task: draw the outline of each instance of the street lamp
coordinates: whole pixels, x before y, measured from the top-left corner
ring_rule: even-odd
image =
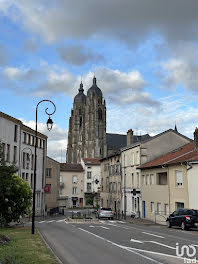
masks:
[[[56,106],[55,105],[52,101],[48,100],[42,100],[37,104],[36,109],[36,127],[35,132],[36,130],[35,137],[36,137],[35,144],[35,153],[34,172],[34,176],[33,193],[33,199],[32,216],[32,234],[34,234],[35,230],[35,203],[36,185],[36,178],[37,160],[37,152],[38,138],[37,133],[38,135],[37,128],[37,117],[38,107],[40,103],[45,102],[50,102],[54,107],[54,111],[52,113],[48,113],[48,108],[45,109],[45,112],[49,117],[46,124],[49,131],[52,129],[53,123],[53,122],[50,116],[54,114],[56,110]]]

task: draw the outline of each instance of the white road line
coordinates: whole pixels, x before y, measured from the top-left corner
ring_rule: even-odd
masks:
[[[111,228],[103,227],[105,226],[100,226],[101,228],[105,229],[109,229]]]
[[[105,223],[105,221],[100,220],[99,222],[101,223]]]
[[[51,220],[49,221],[45,222],[48,223],[49,223],[57,221],[55,220]]]
[[[64,219],[60,220],[55,221],[57,222],[64,222],[66,220]]]
[[[96,226],[89,226],[90,228],[94,228]]]
[[[139,243],[144,243],[144,242],[137,240],[133,239],[129,240],[132,242]]]
[[[134,251],[130,248],[117,244],[109,240],[97,235],[86,230],[81,228],[77,228],[80,229],[82,231],[86,232],[96,237],[108,242],[109,243],[122,249],[124,249],[137,255],[141,257],[151,261],[158,264],[164,264],[151,258],[143,255],[139,253]]]
[[[142,232],[143,233],[148,235],[157,237],[161,238],[165,238],[165,237],[153,234],[152,233]]]
[[[128,230],[129,228],[128,227],[120,226],[110,223],[106,224],[109,225],[122,228]]]
[[[118,221],[118,223],[127,223],[123,221],[122,221]]]
[[[113,221],[108,220],[110,221],[108,222],[115,223],[116,221],[111,220]]]
[[[164,244],[154,241],[143,241],[146,242],[153,243],[158,245],[166,247],[172,249],[176,250],[176,247],[172,247],[168,245]]]
[[[37,223],[43,223],[47,221],[41,221]]]

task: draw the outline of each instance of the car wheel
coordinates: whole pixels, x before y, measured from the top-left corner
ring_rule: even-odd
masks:
[[[181,228],[182,230],[186,230],[187,229],[185,223],[186,222],[182,222],[181,224]]]
[[[171,228],[172,226],[169,220],[168,222],[167,220],[167,224],[168,228]]]

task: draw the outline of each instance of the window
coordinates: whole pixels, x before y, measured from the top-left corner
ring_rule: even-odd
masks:
[[[17,146],[14,146],[13,160],[14,163],[18,162],[17,161]]]
[[[73,176],[72,179],[72,181],[75,185],[77,182],[77,176]]]
[[[41,206],[40,195],[41,197],[40,192],[37,192],[36,195],[36,206],[39,207]]]
[[[168,204],[164,204],[164,207],[165,215],[168,215],[169,213],[169,208]]]
[[[154,213],[155,211],[154,202],[151,202],[151,213]]]
[[[157,203],[157,213],[159,214],[161,211],[161,203]]]
[[[137,179],[136,178],[137,182],[137,186],[138,188],[140,184],[139,183],[139,173],[138,171],[136,175]]]
[[[87,179],[91,179],[91,172],[89,170],[87,173]]]
[[[132,188],[134,185],[134,174],[132,172]]]
[[[31,135],[30,144],[33,145],[34,145],[34,139],[33,135]]]
[[[32,153],[32,159],[31,166],[32,164],[31,168],[33,171],[34,167],[34,155]]]
[[[46,176],[47,178],[51,178],[51,168],[46,168]]]
[[[98,120],[102,120],[102,111],[100,107],[98,110]]]
[[[26,142],[30,145],[31,140],[31,136],[32,135],[28,134],[28,142]]]
[[[167,185],[167,172],[161,172],[163,173],[158,173],[157,176],[157,184],[160,185]]]
[[[23,171],[22,176],[23,181],[25,178],[25,173]]]
[[[26,134],[27,133],[23,132],[23,143],[26,143]]]
[[[77,192],[77,187],[73,187],[72,190],[72,194],[76,194]]]
[[[109,183],[109,191],[112,192],[112,183]]]
[[[87,183],[87,191],[90,192],[91,192],[91,183]]]
[[[140,163],[139,158],[139,151],[136,151],[136,165],[138,165]]]
[[[109,191],[109,177],[107,177],[106,180],[106,191]]]
[[[176,187],[182,187],[183,185],[183,176],[182,171],[177,170],[175,171],[176,177]]]
[[[184,208],[184,203],[180,202],[176,202],[176,209],[180,208]]]
[[[150,176],[148,175],[146,175],[146,185],[149,185],[150,183]]]
[[[2,148],[3,160],[5,160],[5,143],[2,143]]]
[[[14,132],[14,141],[17,142],[17,133],[18,127],[19,126],[15,125]]]
[[[28,181],[29,176],[27,172],[26,175],[26,181]]]
[[[30,157],[29,153],[27,153],[26,167],[26,169],[29,169]]]
[[[150,174],[150,184],[153,185],[154,183],[154,175],[152,174]]]
[[[6,161],[9,162],[10,162],[10,146],[11,145],[7,144],[7,148]]]
[[[134,153],[134,151],[132,154],[132,165],[136,164],[135,163]]]
[[[142,183],[144,186],[145,182],[145,175],[142,175]]]

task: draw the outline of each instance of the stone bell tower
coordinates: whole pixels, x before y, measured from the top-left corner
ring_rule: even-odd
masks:
[[[106,134],[106,107],[102,92],[98,86],[97,87],[96,79],[94,76],[93,81],[93,85],[89,88],[87,92],[87,96],[85,96],[82,81],[80,85],[79,92],[75,97],[73,105],[73,109],[71,111],[71,116],[69,122],[68,142],[67,149],[67,163],[80,163],[81,158],[102,158],[107,155]]]

